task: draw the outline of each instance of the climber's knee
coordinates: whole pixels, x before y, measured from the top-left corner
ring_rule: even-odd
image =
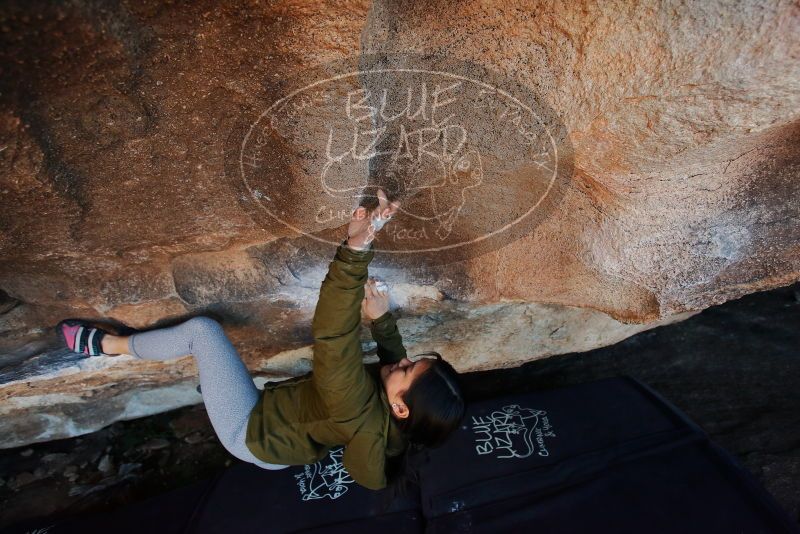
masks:
[[[222,327],[219,322],[209,317],[203,316],[199,316],[189,319],[183,324],[191,331],[192,335],[199,333],[205,333],[218,331],[222,331]]]

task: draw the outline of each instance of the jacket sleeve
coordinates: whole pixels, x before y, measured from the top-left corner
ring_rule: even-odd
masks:
[[[407,354],[402,342],[402,337],[397,327],[396,321],[391,311],[388,311],[381,316],[371,321],[370,325],[370,329],[373,339],[378,343],[377,354],[381,364],[386,364],[395,363],[406,357]]]
[[[341,421],[353,418],[367,403],[372,392],[369,388],[369,378],[363,364],[363,354],[360,341],[361,315],[361,303],[368,274],[368,266],[374,255],[371,243],[369,249],[361,251],[350,249],[343,241],[338,247],[334,258],[322,283],[319,297],[312,322],[312,333],[314,338],[312,382],[334,421]]]
[[[380,436],[370,432],[358,432],[344,449],[342,464],[352,479],[360,485],[372,490],[384,489],[387,485],[385,473],[385,450]]]

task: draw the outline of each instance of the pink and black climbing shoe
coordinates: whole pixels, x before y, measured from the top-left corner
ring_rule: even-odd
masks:
[[[73,352],[90,356],[94,356],[103,355],[101,341],[106,332],[86,322],[77,320],[66,320],[59,323],[58,328],[67,347]]]

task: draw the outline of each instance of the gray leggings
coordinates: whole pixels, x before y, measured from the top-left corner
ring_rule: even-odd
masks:
[[[255,457],[246,446],[245,439],[249,414],[259,398],[259,392],[240,357],[218,322],[208,317],[196,317],[175,326],[133,334],[128,341],[134,357],[151,360],[166,360],[192,354],[196,359],[204,403],[213,427],[222,444],[233,456],[262,468],[271,470],[282,469],[289,466],[263,462]]]

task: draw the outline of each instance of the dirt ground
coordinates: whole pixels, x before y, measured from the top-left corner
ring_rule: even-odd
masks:
[[[501,394],[564,386],[612,376],[631,375],[655,388],[707,431],[713,440],[732,453],[800,524],[800,327],[800,284],[788,287],[754,294],[707,310],[681,323],[644,332],[615,345],[584,353],[559,356],[509,369],[466,374],[463,381],[468,398],[477,399]],[[0,528],[34,517],[55,519],[124,505],[215,475],[236,460],[223,449],[214,433],[202,404],[136,420],[119,422],[90,435],[0,451]]]

